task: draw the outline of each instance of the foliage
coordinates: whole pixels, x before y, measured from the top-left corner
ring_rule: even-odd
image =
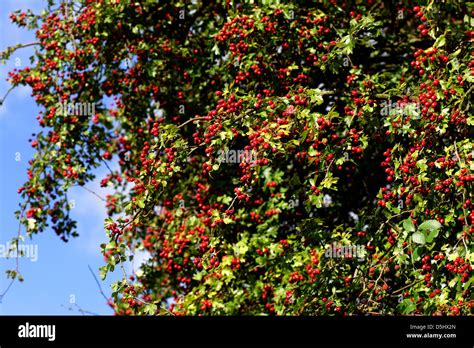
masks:
[[[11,84],[32,86],[34,98],[43,111],[37,118],[43,130],[32,144],[37,150],[31,163],[26,184],[19,190],[25,202],[25,213],[21,218],[31,236],[50,227],[65,241],[76,236],[74,221],[69,217],[68,188],[93,181],[92,169],[117,159],[119,167],[102,180],[102,185],[115,188],[115,194],[107,198],[110,216],[104,225],[111,242],[102,246],[106,262],[101,271],[103,277],[141,249],[152,255],[137,273],[114,284],[111,304],[117,314],[232,315],[238,314],[269,315],[426,314],[431,315],[472,314],[469,286],[472,281],[474,215],[473,200],[474,165],[472,100],[473,60],[473,6],[459,1],[321,1],[314,4],[300,0],[291,3],[211,1],[191,2],[84,0],[69,4],[50,1],[48,10],[39,15],[15,13],[12,21],[35,30],[38,41],[31,67],[11,72]],[[95,112],[87,116],[57,112],[61,103],[93,103]],[[328,257],[327,250],[362,245],[364,252],[356,257]],[[222,151],[242,151],[231,161],[222,161]],[[1,57],[5,60],[14,52],[12,48]]]

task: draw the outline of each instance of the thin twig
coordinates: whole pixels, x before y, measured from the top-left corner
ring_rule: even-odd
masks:
[[[205,116],[197,116],[199,117],[195,117],[188,120],[178,126],[178,128],[182,128],[183,127],[187,124],[191,122],[202,120],[207,120],[207,117]]]
[[[0,105],[1,107],[9,94],[16,86],[15,85],[11,87],[10,87],[6,93],[0,100]]]
[[[107,297],[103,291],[100,283],[97,277],[93,271],[90,265],[88,265],[89,270],[94,278],[96,282],[100,292],[102,296],[103,296],[107,303],[109,302],[109,298]]]
[[[87,191],[91,193],[103,201],[106,202],[106,199],[102,197],[92,190],[83,185],[80,185],[78,184],[73,186],[77,186],[81,187]]]
[[[0,295],[0,303],[1,303],[4,297],[8,292],[12,286],[15,281],[15,280],[19,275],[19,256],[20,258],[19,251],[19,245],[21,233],[21,219],[28,203],[25,203],[22,207],[21,214],[20,212],[19,219],[17,237],[15,245],[16,245],[16,260],[15,275],[10,282],[5,291],[1,294]]]
[[[418,279],[420,280],[416,280],[416,281],[401,288],[396,290],[397,291],[392,292],[392,295],[396,294],[403,291],[404,290],[415,285],[416,284],[424,280],[425,279]]]
[[[40,42],[30,42],[32,43],[23,44],[19,44],[15,46],[11,47],[9,47],[6,51],[11,50],[8,55],[10,55],[17,50],[23,48],[30,47],[28,46],[40,45]],[[5,58],[7,54],[4,52],[0,52],[0,59],[4,59],[4,56]]]

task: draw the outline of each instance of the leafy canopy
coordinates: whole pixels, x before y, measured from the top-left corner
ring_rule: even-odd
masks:
[[[194,2],[83,0],[71,2],[50,1],[48,9],[39,15],[29,12],[12,14],[12,21],[36,31],[35,53],[30,66],[10,73],[12,85],[29,85],[42,112],[36,117],[43,130],[34,136],[35,155],[30,164],[27,181],[20,191],[25,203],[18,215],[30,237],[51,227],[63,241],[76,236],[76,224],[69,216],[68,190],[75,185],[85,186],[94,179],[93,168],[118,160],[100,184],[115,189],[106,199],[109,215],[104,230],[111,240],[102,246],[105,261],[102,278],[140,250],[146,250],[151,256],[135,275],[127,275],[112,287],[111,305],[117,314],[255,314],[259,315],[408,314],[472,314],[469,286],[472,282],[473,182],[473,117],[471,111],[474,60],[473,56],[472,5],[459,1],[333,1],[276,3],[271,1],[198,1]],[[3,52],[2,59],[10,57],[21,45]]]

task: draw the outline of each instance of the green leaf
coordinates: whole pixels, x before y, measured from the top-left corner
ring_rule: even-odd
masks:
[[[329,172],[327,176],[323,179],[320,185],[321,187],[326,188],[332,188],[333,184],[335,184],[338,182],[339,178],[337,177],[333,177],[331,173]]]
[[[415,227],[411,219],[412,218],[409,218],[403,221],[403,227],[406,231],[411,232],[415,232]]]
[[[436,220],[427,220],[420,225],[418,229],[422,231],[431,231],[440,229],[443,226]]]
[[[237,255],[245,255],[248,250],[249,250],[248,245],[247,245],[245,240],[242,240],[240,241],[234,245],[234,253]]]
[[[446,43],[446,39],[444,35],[440,35],[437,39],[434,45],[434,47],[435,47],[439,48],[444,46]]]
[[[226,217],[223,219],[224,224],[230,224],[234,222],[234,220],[230,219],[232,218]]]
[[[150,315],[154,315],[156,312],[158,307],[156,306],[158,305],[152,304],[147,304],[145,307],[145,313],[149,314]]]
[[[398,306],[403,314],[409,314],[416,310],[416,304],[414,303],[409,299],[406,299],[402,301]]]
[[[107,267],[104,266],[99,268],[99,275],[102,280],[105,280],[106,279],[107,271]]]
[[[426,239],[424,234],[420,232],[415,232],[414,234],[413,232],[412,238],[413,242],[419,244],[424,245],[426,243]]]
[[[136,202],[137,206],[141,208],[142,209],[146,208],[145,207],[145,204],[144,199],[138,199]]]
[[[439,229],[435,229],[431,231],[426,238],[426,242],[429,243],[431,243],[434,239],[435,238],[437,237],[439,233]]]
[[[421,256],[423,247],[418,247],[414,249],[412,253],[413,261],[417,261],[420,257]]]
[[[300,139],[301,143],[305,143],[303,142],[305,141],[307,136],[309,132],[309,129],[308,129],[302,133],[301,140]]]

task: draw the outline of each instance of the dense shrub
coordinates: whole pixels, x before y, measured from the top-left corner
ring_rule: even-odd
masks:
[[[76,236],[66,193],[73,185],[85,185],[93,179],[92,169],[117,160],[120,170],[111,170],[100,184],[116,189],[106,200],[110,215],[104,225],[111,242],[102,246],[106,264],[101,270],[103,278],[138,250],[147,250],[152,256],[135,275],[127,275],[113,286],[111,305],[118,314],[230,315],[235,314],[319,315],[369,314],[403,314],[452,315],[471,314],[472,249],[474,184],[472,90],[474,62],[472,40],[473,9],[461,1],[326,1],[277,4],[271,2],[239,3],[219,1],[192,2],[85,0],[70,5],[50,3],[49,10],[39,15],[17,12],[11,19],[19,25],[35,29],[38,41],[32,66],[11,73],[11,84],[31,86],[34,98],[43,111],[37,118],[43,130],[32,144],[37,151],[28,171],[28,182],[20,189],[25,209],[18,213],[30,236],[51,227],[63,241]],[[67,110],[63,103],[92,107]],[[18,46],[4,53],[5,60]]]

